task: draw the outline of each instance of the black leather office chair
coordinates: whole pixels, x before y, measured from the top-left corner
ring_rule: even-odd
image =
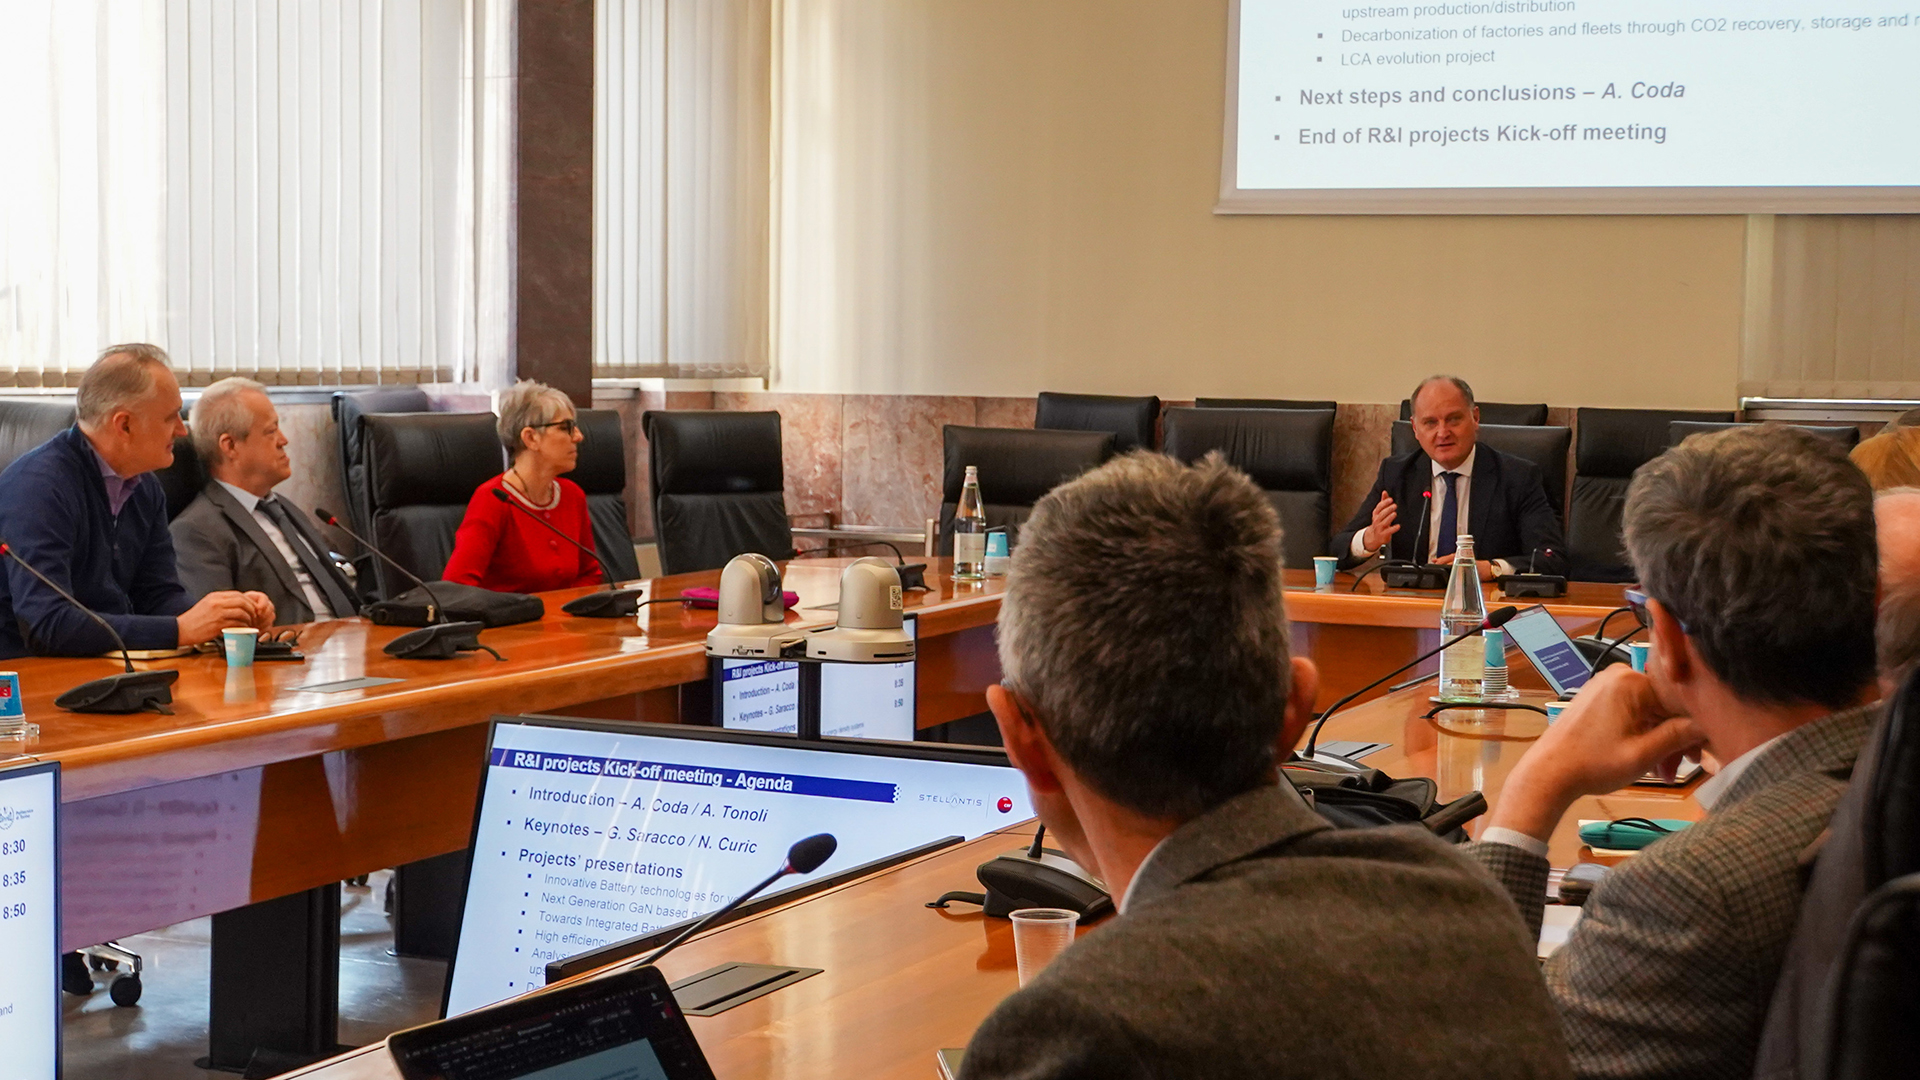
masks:
[[[388,413],[424,413],[432,411],[430,399],[424,390],[415,385],[353,392],[335,392],[332,397],[332,414],[336,424],[342,482],[347,506],[347,522],[358,532],[365,536],[370,526],[372,511],[361,420],[366,415]]]
[[[1165,418],[1165,452],[1189,464],[1218,449],[1228,462],[1246,472],[1264,490],[1280,516],[1284,532],[1284,561],[1291,568],[1311,567],[1314,556],[1323,554],[1331,533],[1330,513],[1332,440],[1334,410],[1210,409],[1168,409]]]
[[[1259,409],[1305,411],[1325,411],[1338,409],[1335,401],[1234,398],[1197,398],[1194,407],[1205,409]]]
[[[1548,406],[1544,403],[1521,404],[1488,402],[1477,402],[1482,424],[1510,426],[1544,426],[1548,419]],[[1399,420],[1411,421],[1411,399],[1402,399]]]
[[[1162,403],[1157,396],[1131,397],[1042,392],[1037,399],[1035,429],[1077,431],[1110,432],[1114,434],[1114,453],[1119,454],[1157,446],[1156,430]]]
[[[173,464],[155,473],[165,494],[169,521],[179,516],[204,488],[210,478],[189,437],[175,439]]]
[[[1723,422],[1674,421],[1669,424],[1669,446],[1676,446],[1692,435],[1713,432],[1731,428],[1757,425]],[[1776,425],[1798,427],[1819,437],[1831,439],[1850,450],[1860,442],[1860,433],[1858,427],[1846,425],[1820,426],[1809,425]]]
[[[944,428],[944,476],[937,551],[942,555],[953,554],[953,522],[969,464],[977,468],[987,527],[1006,528],[1013,532],[1030,517],[1033,505],[1051,489],[1107,461],[1114,453],[1115,436],[1111,432],[1008,429],[949,425]]]
[[[785,501],[780,416],[777,412],[648,411],[641,420],[650,449],[649,464],[656,541],[663,573],[674,574],[721,568],[736,555],[753,552],[781,561],[795,555]]]
[[[1888,703],[1862,751],[1813,867],[1763,1033],[1754,1076],[1765,1079],[1795,1077],[1799,1080],[1851,1080],[1906,1075],[1920,1057],[1920,670],[1916,670]]]
[[[0,470],[4,470],[18,458],[75,424],[75,410],[73,406],[41,401],[0,401]]]
[[[439,580],[452,551],[456,534],[472,496],[481,484],[503,471],[505,463],[493,413],[412,413],[404,414],[366,414],[361,417],[368,489],[371,502],[370,538],[401,565],[427,581]],[[391,598],[413,586],[383,562],[373,562],[376,589],[380,598]]]
[[[1674,421],[1733,422],[1732,412],[1582,408],[1576,413],[1575,468],[1567,519],[1570,577],[1578,580],[1618,582],[1632,580],[1633,572],[1624,549],[1622,526],[1625,496],[1635,470],[1667,450],[1670,426]]]
[[[1544,473],[1543,485],[1549,499],[1563,523],[1566,517],[1567,467],[1572,445],[1572,432],[1569,427],[1501,425],[1483,423],[1479,429],[1479,441],[1496,450],[1525,459],[1540,467]],[[1410,422],[1403,420],[1394,422],[1392,432],[1392,453],[1396,456],[1419,449]]]
[[[575,469],[565,477],[580,486],[585,493],[597,551],[613,568],[620,581],[640,578],[625,498],[628,456],[618,411],[586,409],[575,414],[583,435]]]

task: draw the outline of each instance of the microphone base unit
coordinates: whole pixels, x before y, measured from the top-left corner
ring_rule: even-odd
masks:
[[[497,659],[505,659],[479,641],[477,637],[486,624],[476,621],[463,621],[436,624],[402,634],[387,645],[383,652],[400,659],[442,660],[456,658],[460,653],[483,650],[493,654]]]
[[[623,618],[637,615],[646,590],[642,588],[625,588],[598,591],[581,596],[562,606],[562,611],[570,616],[593,618]]]
[[[1552,599],[1567,596],[1568,580],[1560,575],[1530,574],[1504,575],[1496,579],[1504,596],[1511,599]]]
[[[1383,564],[1379,572],[1383,583],[1389,588],[1436,591],[1445,589],[1450,575],[1450,567],[1402,562]]]
[[[57,707],[70,712],[119,715],[150,711],[167,715],[173,715],[171,686],[179,679],[180,671],[173,669],[123,673],[85,683],[62,694],[54,701]]]

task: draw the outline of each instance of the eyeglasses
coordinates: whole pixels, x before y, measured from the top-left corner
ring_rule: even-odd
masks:
[[[1642,627],[1651,628],[1651,619],[1646,606],[1652,598],[1646,593],[1634,587],[1624,590],[1624,600]],[[1675,614],[1675,620],[1684,634],[1690,634],[1691,632],[1685,621],[1680,619]],[[1669,615],[1674,614],[1669,606]]]
[[[530,424],[526,426],[533,429],[542,429],[558,427],[569,436],[579,432],[579,426],[577,420],[571,417],[559,420],[540,424]]]

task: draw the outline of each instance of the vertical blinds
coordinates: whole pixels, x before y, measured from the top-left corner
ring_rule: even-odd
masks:
[[[772,0],[599,0],[596,6],[595,238],[595,375],[600,378],[754,376],[767,372],[768,258],[771,192]]]
[[[9,102],[0,141],[35,166],[3,189],[6,231],[0,243],[0,383],[70,385],[105,343],[143,339],[167,346],[185,380],[199,384],[239,372],[285,385],[439,381],[462,377],[476,363],[479,290],[470,263],[483,204],[470,170],[486,161],[476,122],[480,13],[500,0],[17,0],[0,9],[0,99]]]
[[[1762,216],[1749,219],[1747,319],[1740,388],[1741,396],[1793,399],[1920,399],[1920,217],[1907,215],[1829,217]]]

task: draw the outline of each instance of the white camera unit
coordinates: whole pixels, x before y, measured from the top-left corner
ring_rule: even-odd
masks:
[[[878,558],[869,557],[856,560],[843,571],[836,627],[806,634],[806,659],[813,661],[852,663],[896,663],[915,659],[916,651],[915,638],[904,629],[903,589],[896,568]]]
[[[799,645],[805,636],[802,630],[786,627],[781,574],[777,565],[764,555],[751,553],[735,556],[723,570],[718,592],[718,625],[707,635],[706,650],[709,656],[780,659],[784,650]]]

